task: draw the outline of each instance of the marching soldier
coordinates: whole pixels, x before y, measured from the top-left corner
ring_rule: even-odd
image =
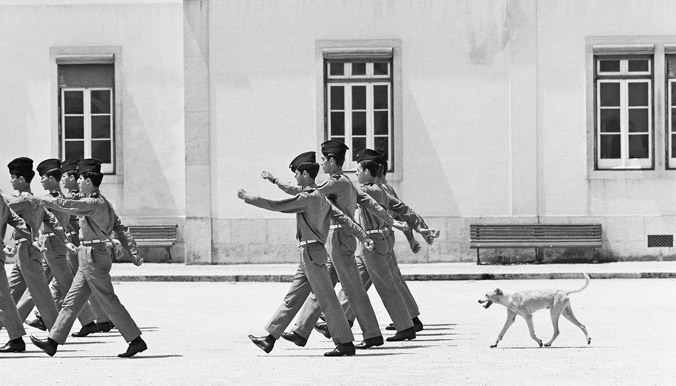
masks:
[[[129,344],[127,351],[118,355],[120,357],[130,357],[147,349],[147,345],[141,337],[141,331],[116,295],[110,277],[110,270],[112,263],[112,257],[106,248],[106,242],[113,231],[121,244],[131,255],[135,265],[142,265],[143,259],[139,257],[136,244],[126,226],[121,223],[112,206],[100,192],[99,188],[103,175],[101,171],[101,161],[94,159],[84,159],[78,165],[77,170],[79,174],[78,183],[84,198],[77,200],[46,196],[32,198],[47,208],[80,216],[80,245],[78,249],[79,267],[69,291],[66,296],[53,328],[46,339],[41,339],[31,336],[31,341],[51,357],[55,354],[59,345],[64,343],[76,318],[92,294]]]
[[[350,356],[355,354],[354,339],[350,327],[337,299],[326,265],[328,257],[325,247],[331,218],[351,233],[371,247],[371,242],[361,227],[332,205],[328,199],[316,189],[315,179],[320,167],[315,161],[315,152],[306,152],[298,156],[291,162],[290,167],[302,191],[294,197],[286,200],[274,201],[252,196],[243,190],[238,190],[238,197],[247,203],[261,208],[286,213],[296,213],[297,221],[297,236],[300,258],[300,263],[292,284],[282,303],[266,327],[268,335],[263,337],[249,336],[252,342],[267,353],[273,349],[276,342],[293,319],[307,298],[311,291],[316,295],[319,304],[325,315],[327,323],[333,334],[333,339],[336,344],[335,349],[323,355],[328,356]]]

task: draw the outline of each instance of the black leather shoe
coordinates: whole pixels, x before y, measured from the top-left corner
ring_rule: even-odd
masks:
[[[331,339],[331,334],[326,323],[317,323],[314,328],[314,329],[322,334],[325,338],[330,339]]]
[[[423,323],[417,318],[419,317],[415,317],[414,319],[413,317],[414,328],[415,332],[419,332],[423,330]]]
[[[7,342],[4,346],[0,347],[0,352],[4,353],[19,352],[24,352],[26,347],[25,346],[25,342],[24,344],[23,338],[19,337],[19,338],[14,339]]]
[[[396,331],[396,327],[395,327],[394,323],[390,323],[389,325],[385,327],[386,330],[395,331]]]
[[[114,327],[112,322],[111,321],[107,321],[109,322],[96,323],[96,325],[98,332],[107,332],[111,331],[113,327]]]
[[[147,345],[144,340],[139,337],[130,342],[130,343],[125,353],[118,354],[118,357],[131,357],[138,353],[145,351],[147,349]]]
[[[415,339],[416,337],[416,333],[414,327],[412,327],[398,332],[393,336],[392,337],[388,337],[386,340],[390,342],[401,341]]]
[[[76,333],[72,333],[71,336],[74,337],[85,337],[90,334],[94,333],[99,332],[99,330],[96,323],[95,322],[91,322],[86,325],[82,326],[80,330]]]
[[[351,356],[355,355],[355,348],[354,344],[350,342],[351,343],[338,344],[332,351],[324,353],[324,356],[328,357],[347,356]]]
[[[360,343],[356,344],[355,347],[357,349],[367,349],[371,347],[384,345],[384,341],[382,336],[378,336],[371,338],[365,339]]]
[[[27,325],[40,330],[45,331],[47,330],[46,326],[43,321],[41,317],[37,316],[36,319],[32,320],[26,322]]]
[[[275,341],[275,339],[268,336],[262,337],[256,337],[252,335],[249,335],[249,337],[253,343],[267,353],[271,352],[274,347]]]
[[[50,356],[54,356],[57,350],[58,343],[50,338],[44,339],[39,339],[33,336],[29,336],[33,344],[42,350]]]
[[[285,332],[282,334],[282,338],[283,338],[291,342],[292,342],[298,346],[303,347],[305,346],[307,342],[307,338],[305,338],[301,336],[295,332]]]

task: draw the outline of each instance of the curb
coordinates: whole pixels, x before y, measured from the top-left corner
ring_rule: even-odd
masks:
[[[249,275],[127,275],[111,276],[112,281],[119,282],[291,282],[294,275],[256,274]],[[545,280],[580,279],[580,272],[560,272],[558,273],[469,273],[447,274],[404,274],[404,280],[409,281],[456,281],[511,280]],[[676,279],[676,272],[639,272],[635,273],[625,272],[604,272],[599,273],[589,273],[590,279]]]

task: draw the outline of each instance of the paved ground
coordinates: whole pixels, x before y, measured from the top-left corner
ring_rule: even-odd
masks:
[[[583,280],[413,281],[410,286],[420,305],[425,329],[416,340],[404,343],[392,343],[345,358],[323,358],[322,353],[332,348],[333,343],[314,333],[305,349],[280,340],[272,353],[267,355],[248,341],[247,334],[263,334],[263,326],[282,299],[289,284],[274,282],[118,282],[116,292],[140,325],[150,348],[134,359],[119,359],[115,356],[127,347],[120,335],[112,332],[84,338],[71,338],[52,359],[30,345],[26,353],[0,355],[5,384],[30,384],[65,385],[118,384],[173,385],[354,385],[366,383],[373,385],[673,385],[676,378],[676,330],[673,325],[676,315],[676,279],[613,279],[593,281],[583,293],[571,295],[576,316],[589,328],[592,345],[586,346],[582,333],[567,321],[561,320],[561,335],[552,348],[538,348],[528,335],[525,322],[517,319],[498,349],[489,348],[505,320],[505,309],[497,305],[485,310],[476,302],[484,293],[497,286],[511,290],[548,287],[578,288]],[[542,311],[535,315],[536,330],[541,338],[548,338],[552,332],[548,312]],[[390,321],[373,290],[371,294],[381,326]],[[0,341],[7,338],[3,330]],[[39,333],[29,327],[29,333]]]

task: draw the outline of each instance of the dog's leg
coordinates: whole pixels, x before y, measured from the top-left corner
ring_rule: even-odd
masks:
[[[591,344],[591,339],[588,334],[586,327],[581,323],[577,320],[573,313],[572,309],[569,304],[563,311],[562,313],[564,317],[580,328],[584,334],[588,345]]]
[[[509,328],[514,322],[517,314],[510,311],[508,311],[507,319],[501,331],[498,336],[496,341],[495,344],[494,344],[489,347],[493,348],[497,347],[498,344],[502,339]]]
[[[554,308],[553,307],[550,311],[551,321],[552,319],[553,330],[553,334],[551,338],[548,342],[543,345],[546,347],[550,347],[555,339],[559,336],[560,333],[558,324],[560,316],[562,312],[562,311],[559,307],[558,309]]]
[[[532,314],[525,314],[524,317],[527,323],[531,338],[535,340],[541,348],[543,345],[542,340],[541,340],[535,335],[533,322],[533,318]]]

